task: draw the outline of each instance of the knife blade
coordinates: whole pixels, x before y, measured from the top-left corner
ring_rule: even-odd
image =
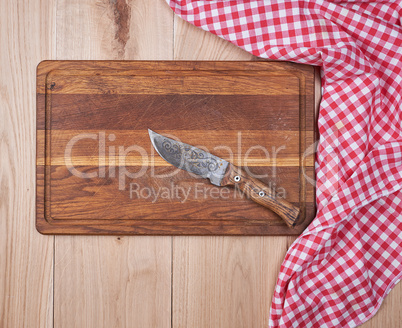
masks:
[[[250,176],[242,169],[225,160],[211,154],[199,148],[167,137],[148,129],[149,135],[153,146],[160,156],[166,161],[176,167],[187,171],[200,177],[209,179],[211,183],[217,186],[228,186],[237,187],[249,197],[253,201],[271,210],[280,216],[289,227],[294,227],[299,219],[300,213],[299,208],[282,198],[278,198],[272,189],[259,180]]]

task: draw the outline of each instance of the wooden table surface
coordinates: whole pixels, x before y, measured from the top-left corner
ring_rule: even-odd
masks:
[[[164,0],[133,0],[126,3],[122,0],[99,1],[81,0],[17,1],[0,0],[0,136],[0,327],[8,328],[25,327],[261,327],[268,327],[268,312],[281,262],[294,237],[165,237],[135,236],[125,237],[103,236],[43,236],[35,230],[35,83],[36,65],[43,59],[157,60],[253,60],[251,55],[212,35],[197,29],[175,16]],[[401,328],[402,287],[400,283],[387,297],[377,315],[361,327]]]

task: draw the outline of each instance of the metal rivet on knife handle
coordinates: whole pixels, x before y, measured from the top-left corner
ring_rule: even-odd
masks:
[[[251,177],[243,170],[230,163],[229,163],[225,177],[221,180],[221,186],[226,185],[235,185],[247,195],[252,200],[261,205],[270,209],[281,217],[289,227],[295,226],[299,217],[300,211],[298,207],[283,199],[278,198],[273,190],[259,180]]]

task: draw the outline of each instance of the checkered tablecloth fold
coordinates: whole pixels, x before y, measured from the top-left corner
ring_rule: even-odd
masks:
[[[370,318],[378,309],[383,299],[401,278],[402,266],[402,31],[402,1],[336,0],[329,1],[291,0],[264,0],[222,1],[168,0],[169,6],[181,17],[192,24],[221,37],[259,57],[321,66],[323,92],[318,120],[320,140],[317,148],[316,167],[317,215],[313,222],[291,246],[281,267],[270,312],[270,327],[354,327]]]

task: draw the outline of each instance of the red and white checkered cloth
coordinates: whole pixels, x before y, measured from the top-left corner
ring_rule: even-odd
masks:
[[[321,66],[323,91],[318,124],[320,136],[316,161],[317,197],[318,210],[316,218],[290,248],[282,265],[274,296],[270,314],[270,327],[355,327],[375,314],[384,298],[402,277],[402,147],[401,119],[402,105],[402,1],[338,0],[329,1],[317,0],[264,0],[221,1],[167,0],[173,10],[185,20],[215,34],[260,57]]]

